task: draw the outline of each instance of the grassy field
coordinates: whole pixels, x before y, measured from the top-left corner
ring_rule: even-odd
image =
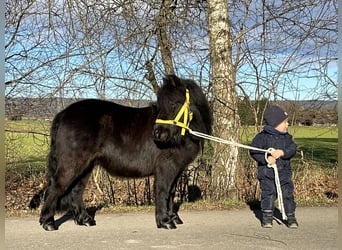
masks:
[[[45,166],[49,145],[49,137],[50,121],[36,120],[24,120],[20,121],[8,121],[5,123],[6,133],[6,162],[8,167],[14,167],[20,172],[28,171],[29,174],[42,170]],[[337,163],[338,141],[337,143],[338,131],[337,127],[304,127],[295,126],[288,129],[293,136],[298,148],[297,160],[304,157],[304,160],[311,161],[324,167],[328,167]],[[241,136],[242,143],[246,144],[250,143],[254,135],[252,128],[242,129]]]
[[[31,175],[44,171],[46,163],[46,158],[49,146],[49,133],[50,123],[49,121],[35,120],[32,121],[25,120],[21,121],[7,121],[5,124],[5,148],[6,166],[6,170],[15,170],[18,174]]]
[[[303,151],[306,160],[311,160],[320,164],[323,166],[327,163],[330,165],[330,163],[335,164],[337,163],[338,155],[338,131],[337,127],[296,127],[292,128],[288,131],[294,135],[294,139],[298,146],[298,151]]]

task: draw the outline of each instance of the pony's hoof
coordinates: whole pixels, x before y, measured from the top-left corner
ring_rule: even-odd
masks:
[[[94,226],[96,225],[96,221],[93,219],[89,217],[81,220],[74,220],[75,222],[75,224],[79,225],[90,226]]]
[[[46,222],[48,223],[43,223],[42,226],[46,231],[54,231],[59,229],[56,227],[54,222]]]
[[[178,216],[177,218],[173,220],[175,224],[183,224],[183,222]]]
[[[95,226],[96,225],[96,221],[91,219],[85,222],[84,223],[85,226]]]
[[[172,221],[168,222],[165,222],[158,225],[158,228],[171,229],[175,229],[177,228],[174,222]]]
[[[176,224],[183,224],[183,222],[178,215],[175,215],[172,219],[172,221]]]

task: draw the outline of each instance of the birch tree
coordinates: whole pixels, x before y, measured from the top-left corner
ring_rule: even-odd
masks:
[[[237,109],[237,96],[235,82],[236,71],[232,62],[232,45],[233,41],[230,29],[228,13],[228,4],[226,0],[208,0],[208,19],[209,41],[209,49],[211,68],[211,83],[213,95],[213,118],[214,116],[213,133],[218,137],[233,141],[239,141],[239,119]],[[214,165],[212,177],[212,197],[218,199],[224,197],[233,195],[235,187],[235,171],[238,164],[238,151],[236,147],[225,145],[214,144],[214,155],[213,157]]]

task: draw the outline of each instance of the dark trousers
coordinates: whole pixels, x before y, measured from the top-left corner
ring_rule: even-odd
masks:
[[[277,192],[275,182],[274,172],[273,168],[270,168],[266,166],[259,166],[258,171],[258,179],[260,183],[261,193],[261,209],[264,211],[270,210],[274,211],[274,202],[277,198]],[[278,169],[280,183],[281,185],[284,207],[286,215],[287,214],[295,212],[296,207],[296,203],[295,203],[293,194],[294,190],[294,186],[292,180],[292,173],[291,169]]]

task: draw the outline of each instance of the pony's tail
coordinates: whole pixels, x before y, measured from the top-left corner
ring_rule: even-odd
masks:
[[[50,131],[51,142],[50,143],[50,150],[48,158],[47,175],[47,181],[49,181],[52,176],[55,175],[57,168],[57,160],[56,153],[57,155],[56,148],[56,141],[57,133],[59,128],[60,122],[60,114],[58,114],[54,119],[52,123],[52,125]]]
[[[37,209],[39,207],[42,200],[44,196],[46,189],[46,187],[45,187],[42,189],[33,196],[29,204],[29,208],[32,209]]]
[[[51,141],[50,144],[50,152],[48,158],[48,162],[46,178],[48,184],[43,186],[43,188],[36,193],[32,198],[29,204],[29,208],[32,209],[37,209],[40,205],[41,202],[45,196],[45,192],[49,184],[51,177],[55,174],[57,167],[56,146],[56,139],[57,133],[59,126],[59,115],[57,115],[53,120],[50,132]]]

